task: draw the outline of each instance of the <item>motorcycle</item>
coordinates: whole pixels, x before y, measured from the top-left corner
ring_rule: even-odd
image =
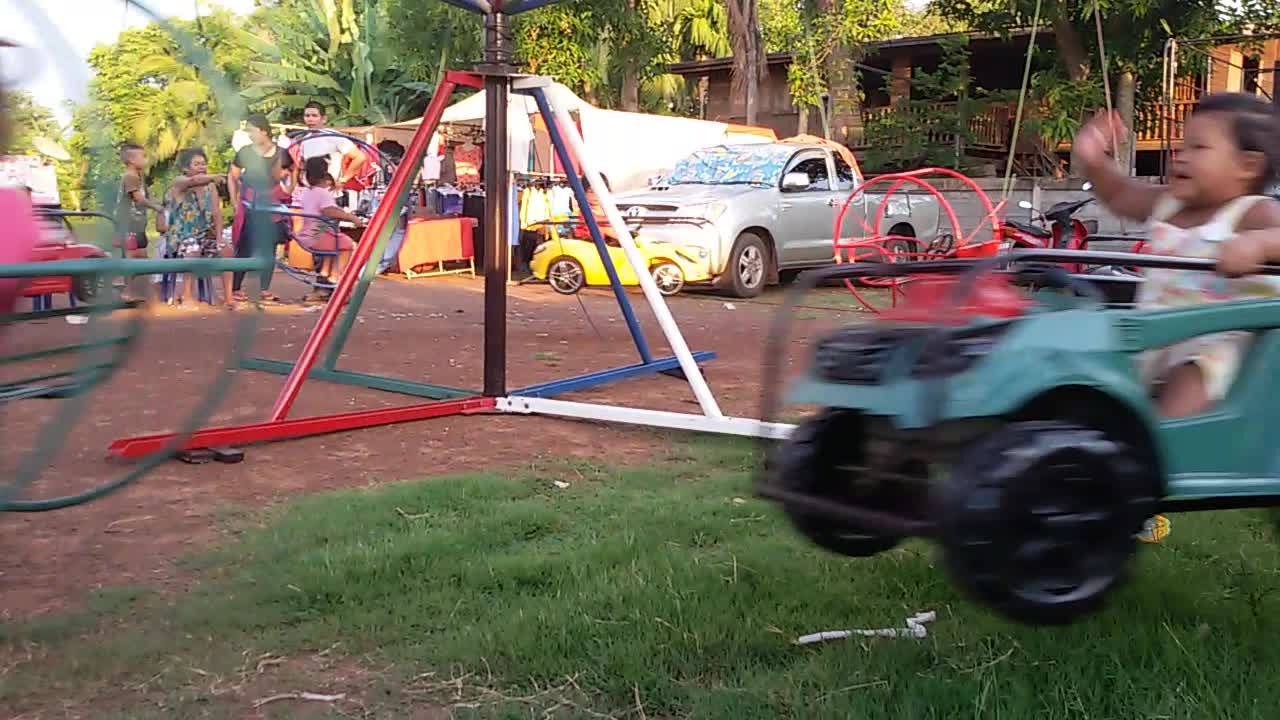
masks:
[[[1031,203],[1025,200],[1018,203],[1020,208],[1034,212],[1048,226],[1006,218],[1001,227],[1002,252],[1013,249],[1050,249],[1087,250],[1091,241],[1116,241],[1131,242],[1130,238],[1097,235],[1097,220],[1082,221],[1074,215],[1096,200],[1092,196],[1078,201],[1057,203],[1044,212],[1037,211]],[[1137,268],[1110,266],[1090,266],[1080,263],[1065,263],[1062,267],[1070,273],[1083,276],[1101,288],[1109,300],[1117,302],[1130,302],[1141,275]],[[1134,253],[1144,252],[1146,245],[1145,240],[1136,240],[1126,251]],[[1082,189],[1087,192],[1092,188],[1092,183],[1085,182]]]

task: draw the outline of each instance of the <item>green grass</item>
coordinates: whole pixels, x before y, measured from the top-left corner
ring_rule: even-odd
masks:
[[[19,658],[0,678],[0,707],[23,707],[112,691],[121,717],[239,717],[253,697],[216,690],[253,684],[253,658],[336,652],[371,673],[357,688],[376,717],[409,717],[409,705],[429,701],[465,717],[548,717],[745,718],[1273,718],[1280,703],[1277,549],[1263,520],[1251,512],[1176,516],[1168,543],[1142,551],[1135,578],[1104,613],[1068,628],[1034,629],[1007,624],[957,594],[925,545],[913,543],[871,560],[849,560],[814,549],[795,535],[772,507],[750,498],[751,446],[716,439],[674,444],[673,458],[647,467],[551,466],[514,476],[482,475],[401,484],[302,499],[276,511],[198,564],[205,579],[187,596],[165,598],[126,588],[103,596],[78,619],[56,618],[0,626],[0,654]],[[906,616],[925,609],[939,612],[924,640],[842,640],[804,648],[791,644],[798,635],[829,629],[900,626]]]

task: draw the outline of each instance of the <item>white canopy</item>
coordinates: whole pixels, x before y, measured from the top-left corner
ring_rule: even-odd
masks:
[[[598,109],[587,103],[561,83],[553,82],[544,90],[552,107],[565,109],[578,115],[586,148],[590,151],[594,165],[607,177],[615,191],[644,187],[648,178],[667,170],[679,159],[700,148],[725,143],[767,142],[776,139],[725,123],[688,118]],[[530,160],[530,147],[534,140],[534,129],[530,117],[538,112],[536,102],[529,96],[511,93],[508,108],[508,132],[510,139],[510,167],[514,170],[528,169]],[[441,123],[482,124],[485,118],[486,102],[485,92],[480,91],[447,108],[442,115]],[[421,124],[420,118],[390,126],[395,129],[412,130]],[[435,153],[439,140],[438,133],[432,140],[429,152]]]
[[[529,117],[538,112],[536,102],[529,96],[512,93],[509,97],[508,108],[508,134],[510,138],[510,153],[509,166],[513,169],[525,169],[529,163],[530,146],[534,140],[534,129]],[[442,123],[482,125],[486,115],[486,93],[482,90],[445,109],[441,119]],[[547,98],[553,107],[564,107],[572,112],[578,111],[583,107],[590,107],[563,84],[554,83],[546,89]],[[421,119],[415,119],[390,126],[399,129],[416,129],[421,123]],[[432,140],[429,152],[434,153],[439,143],[438,133]]]

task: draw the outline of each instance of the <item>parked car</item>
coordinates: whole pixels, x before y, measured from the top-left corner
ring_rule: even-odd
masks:
[[[826,146],[791,143],[765,143],[716,146],[695,151],[674,165],[672,170],[647,190],[621,193],[614,197],[624,217],[641,222],[640,236],[654,241],[668,238],[677,245],[704,247],[710,258],[711,282],[741,299],[758,295],[767,284],[777,282],[780,273],[829,264],[834,260],[833,233],[835,217],[853,190],[864,181],[860,171]],[[928,244],[938,232],[939,204],[930,194],[903,190],[892,195],[880,228],[885,234],[916,238]],[[852,205],[841,231],[846,235],[862,234],[861,220],[874,213],[884,194],[863,193]],[[889,248],[895,252],[911,251],[909,246]]]
[[[609,285],[608,275],[594,241],[563,237],[543,242],[536,248],[529,266],[533,276],[548,283],[557,293],[574,295],[586,286]],[[666,296],[678,294],[686,283],[709,280],[706,251],[696,247],[685,247],[669,243],[657,243],[638,238],[637,246],[660,293]],[[606,238],[610,259],[623,286],[639,285],[639,279],[616,240]]]
[[[36,208],[36,214],[41,223],[44,236],[41,243],[33,249],[31,262],[42,262],[109,257],[108,253],[96,245],[79,242],[72,229],[70,218],[95,218],[111,223],[113,218],[100,213],[68,211],[48,208]],[[73,276],[52,276],[32,278],[23,288],[22,295],[26,297],[37,297],[43,295],[69,294],[82,303],[90,303],[96,298],[103,278],[93,275]]]

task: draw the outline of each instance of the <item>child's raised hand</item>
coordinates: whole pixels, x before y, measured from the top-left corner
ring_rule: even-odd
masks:
[[[1254,233],[1243,233],[1233,237],[1222,245],[1218,258],[1217,269],[1220,274],[1230,277],[1237,277],[1256,273],[1260,271],[1266,260],[1266,251],[1265,242]]]
[[[1073,143],[1077,156],[1087,164],[1095,165],[1106,161],[1115,148],[1115,140],[1126,135],[1127,131],[1117,112],[1098,112],[1078,133]]]

